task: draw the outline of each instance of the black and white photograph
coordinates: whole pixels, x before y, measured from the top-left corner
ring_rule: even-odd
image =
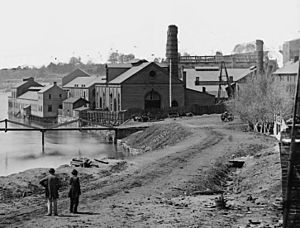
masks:
[[[300,46],[300,0],[294,0],[97,0],[11,0],[0,2],[0,218],[0,228],[12,227],[19,228],[186,228],[300,228],[300,68],[299,64]]]

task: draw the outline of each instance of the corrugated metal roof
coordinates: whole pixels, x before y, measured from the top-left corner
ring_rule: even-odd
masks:
[[[203,91],[202,87],[206,87],[206,92],[213,95],[218,96],[218,91],[219,87],[218,84],[220,71],[216,71],[214,68],[212,71],[207,70],[201,71],[197,71],[194,69],[184,69],[185,72],[186,70],[186,88],[198,91]],[[228,70],[227,68],[228,76],[233,76],[233,81],[235,81],[239,80],[254,71],[252,70],[254,69],[236,68],[229,68]],[[196,77],[199,77],[199,81],[202,82],[206,82],[209,84],[207,85],[195,85]],[[224,88],[228,86],[222,86],[221,95],[221,97],[227,97],[227,93]],[[224,74],[225,75],[225,71],[223,71],[223,76]],[[224,75],[223,79],[224,81],[225,76]],[[211,85],[208,83],[211,82]]]
[[[13,88],[17,88],[22,85],[26,83],[28,81],[24,81],[20,82],[16,84],[13,86],[11,87]]]
[[[210,70],[198,71],[194,70],[196,69],[184,69],[185,72],[186,70],[187,81],[193,81],[193,84],[196,79],[196,77],[199,77],[199,81],[219,81],[220,70],[218,71],[214,70],[208,71]],[[236,81],[242,78],[252,72],[253,70],[242,68],[227,68],[228,75],[229,77],[231,76],[233,77],[233,81]],[[225,71],[222,71],[223,75],[225,75]]]
[[[22,85],[26,84],[28,81],[29,80],[24,80],[26,81],[22,81],[18,83],[11,87],[13,88],[17,88]],[[42,86],[42,85],[35,81],[33,82],[36,83],[36,86]]]
[[[91,75],[89,74],[85,71],[79,68],[76,68],[75,70],[70,73],[66,75],[65,74],[65,78],[67,76],[77,76],[84,77],[88,77]]]
[[[299,65],[299,61],[296,62],[288,63],[286,65],[279,69],[274,72],[273,75],[286,74],[297,74]]]
[[[81,106],[83,107],[80,107],[73,110],[78,111],[83,111],[91,109],[88,107]]]
[[[130,63],[125,63],[121,64],[107,64],[107,67],[110,68],[131,68],[132,66],[132,64]]]
[[[80,97],[71,97],[63,101],[65,103],[75,103],[79,100],[81,99],[87,102],[88,104],[88,101]]]
[[[198,86],[194,86],[191,88],[187,86],[187,88],[193,90],[201,92],[203,92],[203,87],[205,87],[206,93],[213,95],[216,97],[218,96],[218,92],[219,86],[217,85],[200,85]],[[225,90],[225,86],[222,86],[221,89],[221,95],[222,99],[223,97],[227,98],[228,96],[226,91]]]
[[[38,93],[44,93],[45,92],[54,86],[53,84],[45,86],[40,90],[39,89]]]
[[[143,63],[137,66],[135,66],[131,68],[125,72],[120,75],[116,78],[109,82],[109,84],[120,84],[135,74],[149,65],[153,63],[149,62],[146,62],[144,63]]]
[[[32,91],[33,90],[38,91],[42,89],[43,88],[45,87],[43,86],[34,86],[30,87],[27,89]]]
[[[26,92],[17,98],[20,99],[34,100],[38,100],[38,93],[35,91],[30,91]]]
[[[88,88],[89,87],[96,83],[105,83],[105,76],[94,76],[90,77],[78,77],[73,80],[62,87],[75,87],[75,85],[78,85],[78,88],[82,88],[82,84],[83,85]]]

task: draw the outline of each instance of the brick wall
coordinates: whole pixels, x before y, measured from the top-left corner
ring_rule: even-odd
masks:
[[[290,200],[291,198],[291,203],[289,212],[288,217],[288,222],[287,227],[300,227],[300,143],[296,143],[295,148],[294,157],[292,158],[294,166],[294,172],[292,173],[291,190],[291,195]],[[280,154],[282,173],[282,189],[283,201],[285,204],[286,200],[287,184],[288,166],[288,163],[290,151],[290,143],[279,142],[280,150]]]
[[[214,105],[215,103],[215,96],[209,94],[205,92],[193,91],[195,90],[186,89],[186,97],[185,106],[188,107],[194,105],[205,106]]]
[[[165,109],[169,107],[169,85],[167,84],[159,84],[151,85],[139,84],[141,85],[135,84],[137,85],[131,84],[133,85],[126,85],[122,86],[122,92],[121,99],[122,109],[136,108],[143,109],[145,108],[145,102],[144,104],[145,96],[145,95],[153,89],[155,92],[159,93],[161,100],[161,109]],[[177,84],[172,86],[172,100],[176,100],[178,104],[179,108],[180,107],[184,106],[184,89],[182,85],[181,84]]]

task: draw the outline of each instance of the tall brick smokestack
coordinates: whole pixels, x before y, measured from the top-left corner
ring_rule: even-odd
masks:
[[[174,77],[178,77],[178,38],[177,40],[178,29],[176,25],[169,25],[168,28],[167,36],[166,53],[166,58],[168,63],[170,63],[170,59],[171,61],[172,75]]]
[[[263,62],[264,54],[263,48],[264,42],[261,40],[256,40],[256,46],[257,62],[257,71],[259,74],[263,74],[264,72],[264,60]]]

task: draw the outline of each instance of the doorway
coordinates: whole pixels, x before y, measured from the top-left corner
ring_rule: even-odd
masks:
[[[161,100],[160,96],[156,91],[152,90],[150,92],[146,94],[145,99],[145,110],[149,111],[150,110],[160,109],[161,107]]]

